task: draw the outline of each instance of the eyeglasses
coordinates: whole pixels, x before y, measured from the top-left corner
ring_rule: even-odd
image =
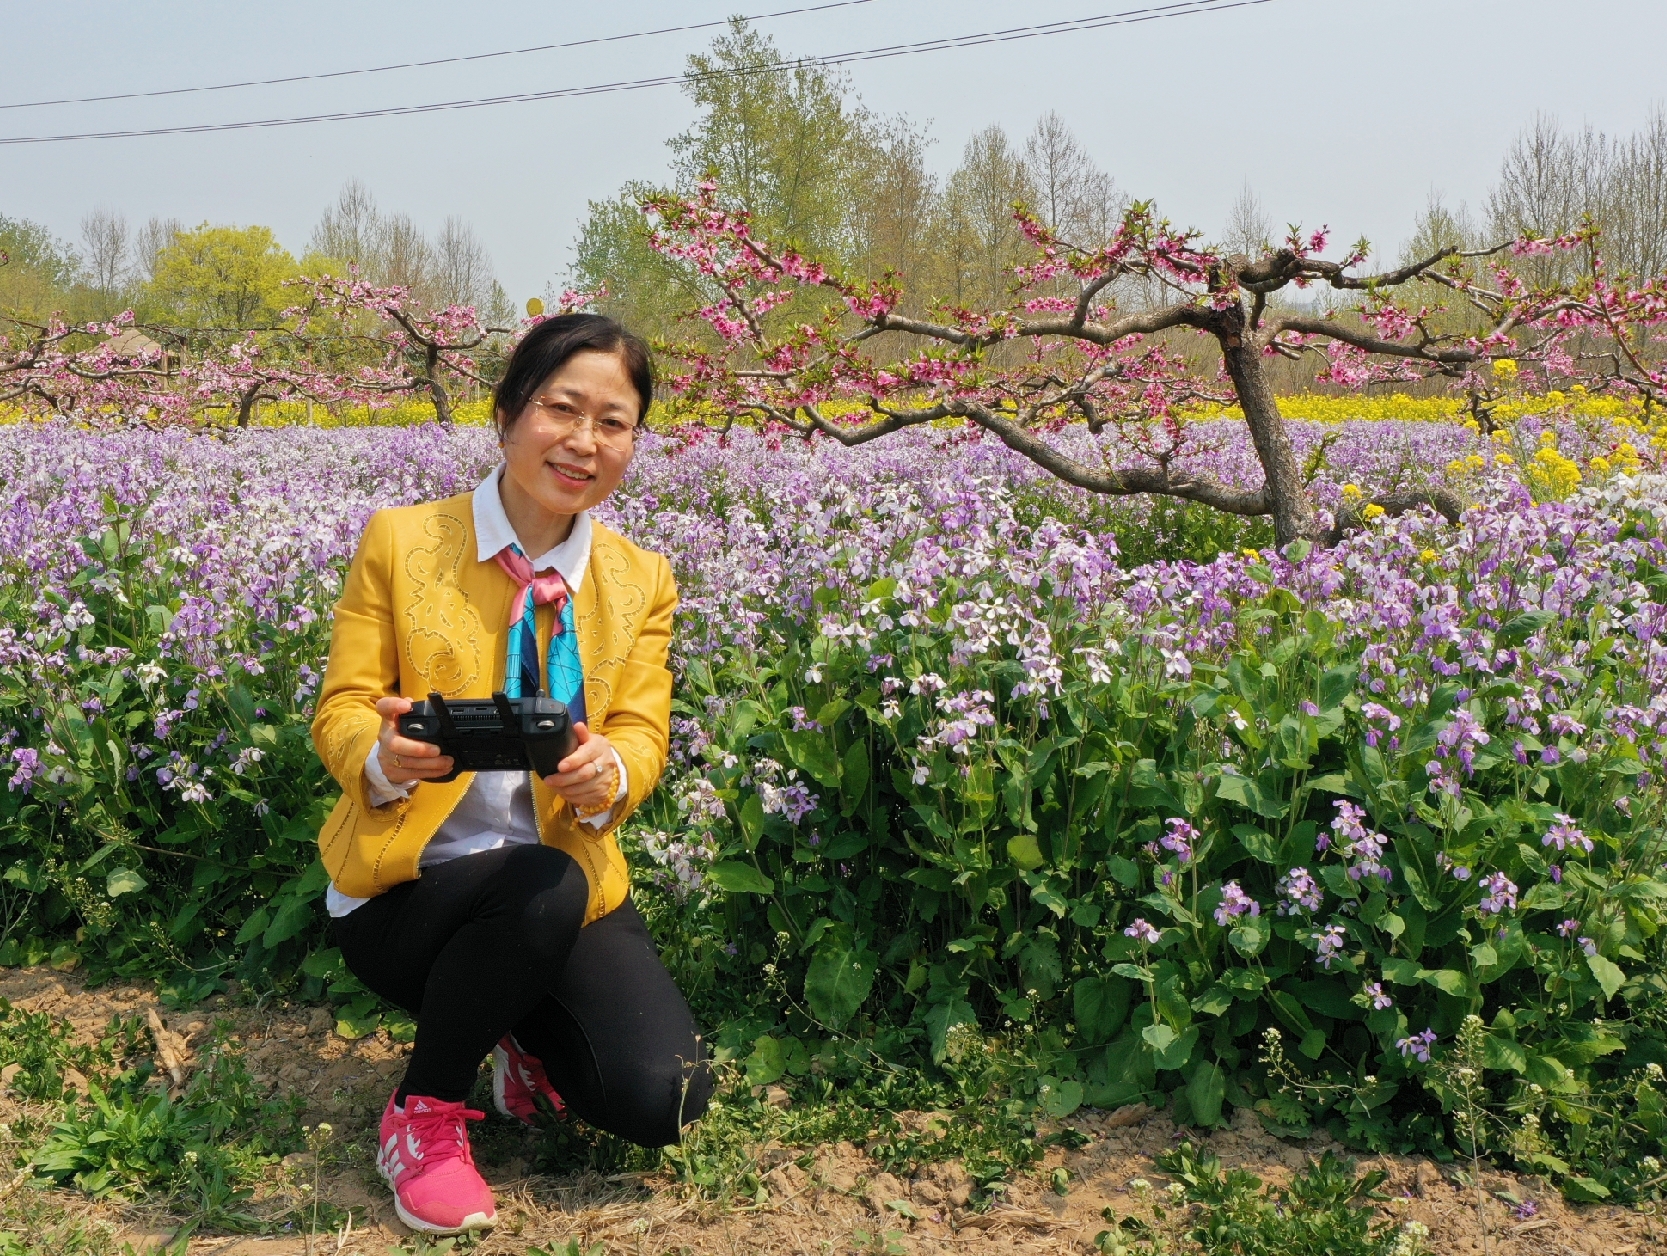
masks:
[[[535,413],[541,427],[558,438],[564,438],[574,433],[582,426],[588,425],[597,443],[614,449],[624,450],[632,448],[639,425],[610,416],[594,418],[581,414],[564,403],[556,403],[530,397],[527,404]]]

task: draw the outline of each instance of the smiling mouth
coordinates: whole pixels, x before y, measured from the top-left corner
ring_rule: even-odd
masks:
[[[590,481],[596,478],[594,474],[580,469],[558,464],[549,464],[558,475],[571,480],[580,481]]]

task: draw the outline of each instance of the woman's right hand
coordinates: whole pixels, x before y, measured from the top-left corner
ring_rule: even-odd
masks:
[[[404,697],[388,696],[378,700],[374,707],[383,721],[378,740],[378,761],[389,782],[398,785],[443,777],[452,770],[453,761],[450,756],[442,755],[439,747],[430,743],[413,740],[398,734],[397,717],[410,711],[413,701]]]

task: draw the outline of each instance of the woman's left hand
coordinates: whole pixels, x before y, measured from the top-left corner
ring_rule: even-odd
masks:
[[[558,764],[556,773],[544,778],[546,785],[580,812],[597,813],[612,805],[619,783],[617,764],[611,743],[603,734],[591,732],[584,722],[573,725],[578,744],[574,751]]]

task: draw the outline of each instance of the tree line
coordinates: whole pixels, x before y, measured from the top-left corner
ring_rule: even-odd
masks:
[[[98,208],[82,219],[79,244],[63,241],[41,224],[0,214],[0,312],[39,323],[58,313],[72,323],[108,320],[129,309],[139,322],[189,330],[244,330],[277,326],[283,309],[295,303],[286,281],[356,270],[360,278],[379,286],[402,287],[425,309],[467,304],[495,322],[513,321],[514,309],[495,274],[489,254],[468,222],[456,215],[446,218],[437,233],[426,235],[406,213],[382,210],[364,183],[351,179],[319,218],[299,258],[286,250],[269,227],[204,223],[188,228],[178,218],[153,217],[134,227],[120,211]]]

